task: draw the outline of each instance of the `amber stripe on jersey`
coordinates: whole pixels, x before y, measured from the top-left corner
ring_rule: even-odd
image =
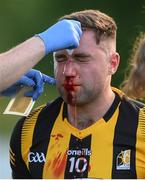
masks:
[[[45,105],[44,105],[42,106],[41,106],[36,109],[35,110],[35,111],[28,116],[25,121],[22,129],[21,140],[22,143],[21,144],[22,157],[28,169],[29,169],[29,165],[27,153],[27,148],[28,150],[30,146],[31,146],[33,138],[33,134],[35,126],[38,116],[38,115],[42,109]]]
[[[13,153],[11,147],[9,151],[10,153],[10,161],[15,167],[15,154]]]
[[[144,144],[145,140],[145,107],[140,110],[139,119],[139,123],[137,133],[137,138],[136,149],[140,149],[140,151],[137,151],[136,154],[136,159],[138,159],[138,161],[136,163],[137,178],[142,179],[144,179],[145,177],[145,157],[144,158],[143,154],[145,155],[145,142]],[[142,167],[144,167],[144,169],[143,171]],[[141,137],[143,138],[140,138]],[[143,172],[144,170],[144,173]]]

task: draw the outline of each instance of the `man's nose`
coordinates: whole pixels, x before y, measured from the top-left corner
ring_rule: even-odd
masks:
[[[63,70],[63,75],[66,76],[76,76],[76,71],[75,62],[71,61],[73,60],[68,60],[65,64]]]

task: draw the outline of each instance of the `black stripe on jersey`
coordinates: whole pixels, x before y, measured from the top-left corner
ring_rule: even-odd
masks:
[[[113,147],[113,161],[112,174],[112,178],[121,179],[136,179],[136,168],[135,163],[136,165],[135,158],[135,154],[136,148],[135,150],[136,140],[136,136],[138,123],[139,109],[138,105],[131,101],[126,99],[123,99],[121,104],[119,108],[119,114],[117,122],[115,129]],[[126,162],[124,164],[122,161],[126,159],[127,160]],[[127,165],[127,161],[129,164]],[[128,158],[128,161],[127,159],[126,158]],[[130,151],[130,155],[129,153]]]
[[[63,110],[63,120],[68,117],[67,112],[67,105],[68,104],[64,103]]]
[[[58,116],[62,102],[63,101],[62,98],[58,98],[50,104],[45,107],[40,113],[37,120],[34,131],[33,136],[33,140],[32,145],[30,151],[36,153],[43,153],[45,157],[46,157],[48,145],[49,144],[50,136],[53,126],[57,116]],[[40,162],[42,163],[29,163],[29,167],[33,178],[35,179],[36,178],[41,179],[43,174],[43,170],[44,162]],[[37,172],[34,170],[37,169]]]
[[[120,96],[115,92],[114,91],[115,95],[115,98],[111,106],[104,116],[103,115],[103,119],[107,122],[112,116],[116,110],[116,109],[118,105],[121,100]]]
[[[78,139],[78,138],[72,135],[71,136],[69,146],[69,150],[67,152],[67,160],[65,173],[64,178],[68,179],[81,178],[86,178],[88,177],[89,163],[91,152],[91,135],[88,136],[82,139]]]

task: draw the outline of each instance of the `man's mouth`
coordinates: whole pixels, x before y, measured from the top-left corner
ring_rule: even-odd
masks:
[[[67,80],[66,78],[63,85],[66,91],[74,91],[75,90],[74,85],[74,83],[72,79],[71,78],[67,78]]]
[[[81,85],[70,83],[64,83],[63,85],[65,90],[68,91],[76,91],[77,87]]]

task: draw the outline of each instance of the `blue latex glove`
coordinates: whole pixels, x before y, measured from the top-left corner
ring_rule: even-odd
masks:
[[[43,41],[45,46],[46,52],[47,55],[48,53],[63,49],[69,49],[76,48],[79,46],[79,42],[82,35],[81,25],[80,22],[73,20],[67,20],[65,19],[58,22],[49,28],[45,31],[41,33],[36,35],[36,36],[40,37]]]
[[[41,72],[37,70],[32,69],[29,71],[23,76],[14,84],[5,90],[1,92],[1,95],[6,96],[11,96],[15,94],[19,91],[22,86],[34,87],[33,88],[34,90],[30,92],[27,92],[25,95],[33,98],[33,100],[36,100],[42,93],[44,89],[44,83],[47,83],[53,85],[55,84],[55,79],[50,77],[46,75],[41,73]]]

